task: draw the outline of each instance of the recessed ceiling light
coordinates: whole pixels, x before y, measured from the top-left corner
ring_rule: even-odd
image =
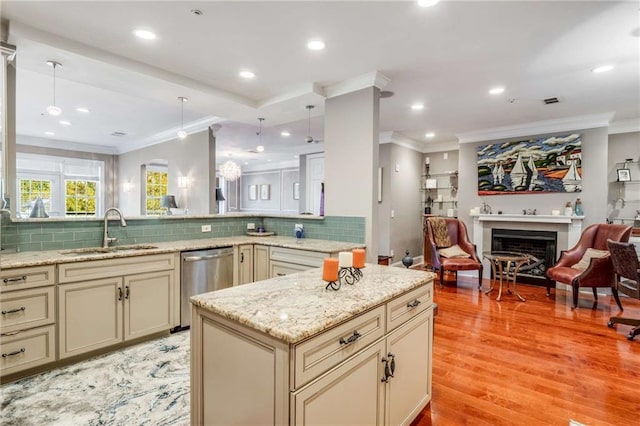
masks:
[[[325,48],[325,44],[323,41],[319,40],[312,40],[307,43],[307,47],[311,50],[322,50]]]
[[[299,158],[299,155],[294,155],[294,158],[297,158],[295,159]]]
[[[247,79],[250,79],[255,78],[255,74],[253,72],[246,70],[244,70],[239,72],[240,77]]]
[[[424,104],[420,103],[416,103],[412,105],[411,104],[411,109],[414,110],[420,110],[424,109]]]
[[[264,152],[264,148],[265,150],[264,146],[260,145],[256,147],[256,150],[259,152]]]
[[[45,135],[50,136],[54,136],[55,134],[56,133],[49,131],[44,132]]]
[[[417,2],[419,6],[424,7],[430,7],[436,5],[441,0],[418,0]]]
[[[435,137],[435,133],[431,132],[429,132],[425,134],[426,139],[427,138],[431,138]]]
[[[59,124],[66,126],[70,126],[71,124],[70,122],[65,120],[61,120],[60,122],[59,120]]]
[[[600,66],[595,68],[591,70],[594,73],[600,73],[609,71],[613,69],[615,67],[612,65],[603,65],[605,66]]]
[[[285,137],[289,137],[290,136],[290,132],[285,130],[286,131],[282,131],[281,133],[281,136]]]
[[[247,162],[242,163],[245,165],[246,165],[250,164]]]
[[[146,40],[152,40],[156,39],[156,34],[151,31],[142,29],[137,29],[132,33],[139,38]]]
[[[83,107],[77,107],[76,110],[77,112],[84,113],[88,113],[91,111],[87,108]]]
[[[273,160],[269,159],[266,161],[270,162]]]
[[[503,93],[505,90],[505,88],[503,87],[493,87],[495,88],[491,88],[489,91],[490,94],[495,95]]]

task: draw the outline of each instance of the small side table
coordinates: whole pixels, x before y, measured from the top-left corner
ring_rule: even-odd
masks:
[[[514,293],[523,303],[526,299],[518,293],[516,283],[517,273],[521,266],[529,262],[532,257],[528,254],[515,252],[501,251],[483,252],[483,257],[490,261],[494,278],[491,282],[491,287],[484,294],[488,294],[492,292],[495,286],[495,282],[499,281],[499,287],[497,301],[501,300],[503,285],[504,280],[507,284],[507,292],[511,295],[510,283],[513,282]]]

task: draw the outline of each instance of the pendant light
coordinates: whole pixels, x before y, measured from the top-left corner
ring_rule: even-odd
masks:
[[[311,123],[311,111],[314,107],[314,105],[307,105],[306,107],[308,110],[309,115],[308,120],[308,135],[305,139],[306,142],[308,143],[312,143],[314,140],[312,136],[311,135],[311,129],[310,131]]]
[[[181,139],[185,139],[187,137],[187,133],[183,128],[184,120],[183,122],[184,114],[184,103],[188,101],[189,100],[185,97],[178,97],[179,102],[180,100],[181,106],[181,127],[180,131],[177,132],[177,136]]]
[[[264,118],[258,118],[259,122],[259,130],[257,133],[257,134],[259,137],[259,145],[256,147],[256,151],[260,153],[261,153],[264,151],[264,147],[262,144],[262,122],[266,119]]]
[[[47,114],[51,116],[57,116],[61,115],[62,111],[61,107],[56,106],[56,67],[60,67],[63,65],[53,60],[50,60],[46,62],[49,66],[53,67],[53,101],[52,105],[49,105],[46,109]]]
[[[238,179],[241,175],[242,171],[240,166],[235,162],[230,159],[220,166],[219,171],[220,175],[227,181],[234,181]]]

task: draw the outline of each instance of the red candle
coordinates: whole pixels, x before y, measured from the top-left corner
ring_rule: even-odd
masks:
[[[323,280],[329,282],[333,282],[338,280],[339,260],[336,258],[325,258],[323,265]]]
[[[353,267],[358,268],[364,268],[365,264],[365,249],[354,249],[352,250],[353,256]]]

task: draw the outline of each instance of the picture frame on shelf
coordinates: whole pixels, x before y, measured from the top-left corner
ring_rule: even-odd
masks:
[[[631,169],[625,168],[621,169],[617,169],[617,177],[619,182],[626,182],[631,181],[630,170]]]

